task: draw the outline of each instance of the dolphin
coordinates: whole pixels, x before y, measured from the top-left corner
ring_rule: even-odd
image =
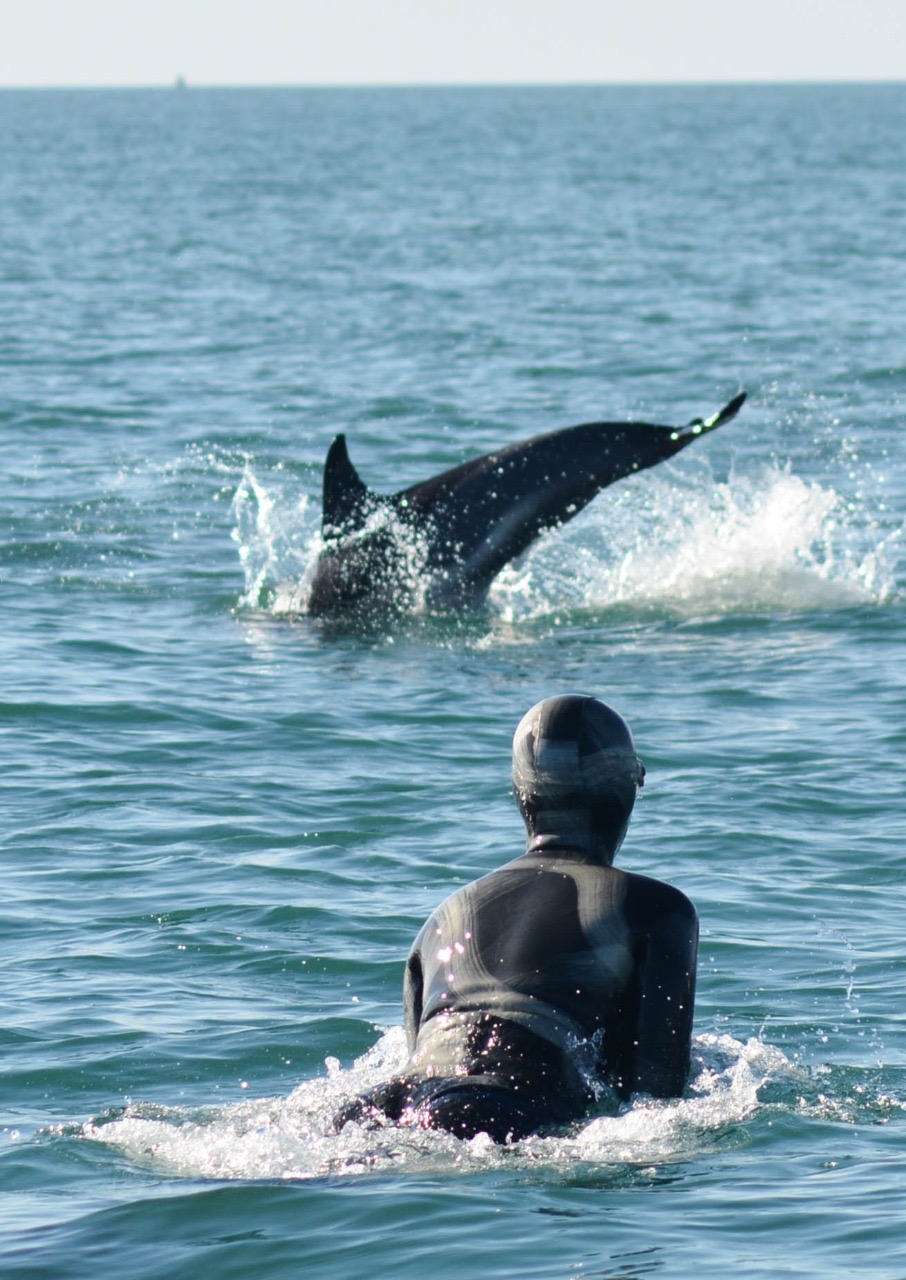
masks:
[[[480,604],[497,574],[544,531],[565,524],[611,483],[674,456],[698,437],[732,420],[747,397],[742,391],[711,418],[694,418],[684,429],[641,422],[597,422],[573,426],[540,435],[467,462],[392,495],[377,495],[362,481],[349,457],[343,433],[334,438],[325,461],[323,481],[322,548],[313,575],[307,607],[311,615],[332,619],[356,619],[405,613],[419,605],[439,612]]]

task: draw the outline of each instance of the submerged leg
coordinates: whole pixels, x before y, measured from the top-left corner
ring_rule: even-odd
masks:
[[[368,1092],[353,1099],[342,1107],[333,1117],[332,1128],[337,1133],[350,1121],[361,1124],[370,1122],[370,1127],[378,1127],[384,1120],[395,1122],[399,1120],[409,1100],[409,1089],[408,1082],[402,1079],[396,1079],[377,1086]]]

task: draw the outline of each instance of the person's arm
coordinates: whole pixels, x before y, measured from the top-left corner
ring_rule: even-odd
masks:
[[[681,893],[666,886],[658,886],[666,891],[657,902],[647,904],[638,975],[639,1004],[634,1049],[633,1091],[644,1092],[657,1097],[678,1097],[683,1093],[689,1074],[698,941],[698,921],[694,907]]]

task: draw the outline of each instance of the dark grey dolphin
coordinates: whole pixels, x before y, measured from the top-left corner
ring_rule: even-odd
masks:
[[[733,419],[746,398],[743,391],[709,419],[696,418],[685,429],[637,422],[603,422],[578,425],[538,436],[462,464],[396,494],[382,497],[367,488],[349,458],[344,435],[337,436],[329,449],[324,468],[322,534],[324,542],[311,585],[308,608],[314,616],[359,619],[370,615],[407,612],[419,598],[431,610],[479,604],[500,569],[524,551],[541,532],[569,521],[601,491],[615,481],[672,457],[701,435]]]

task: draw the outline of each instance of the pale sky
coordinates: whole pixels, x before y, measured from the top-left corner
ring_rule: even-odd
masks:
[[[510,83],[906,79],[906,0],[0,0],[0,86],[169,85],[180,75],[194,85]]]

